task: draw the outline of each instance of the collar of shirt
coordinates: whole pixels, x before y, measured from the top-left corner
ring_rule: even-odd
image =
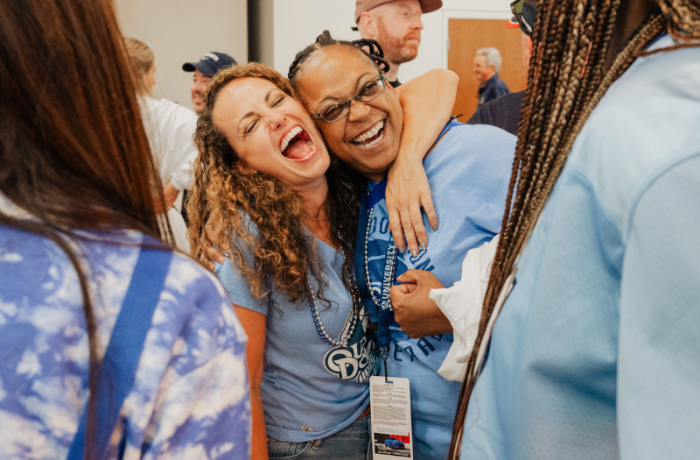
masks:
[[[494,75],[485,82],[481,83],[480,88],[479,86],[479,91],[480,95],[484,90],[485,92],[486,88],[495,84],[497,79],[498,79],[498,73],[495,73]]]

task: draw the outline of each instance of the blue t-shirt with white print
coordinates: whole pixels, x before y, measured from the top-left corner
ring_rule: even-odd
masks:
[[[430,270],[444,285],[449,286],[460,279],[462,262],[468,251],[489,241],[500,231],[517,138],[502,130],[486,125],[477,126],[456,124],[445,135],[423,162],[439,221],[439,227],[436,232],[430,229],[428,219],[423,216],[429,243],[426,251],[422,251],[414,259],[407,250],[404,254],[398,253],[395,278],[409,269]],[[394,321],[390,327],[391,337],[387,366],[389,377],[404,377],[410,380],[411,388],[414,454],[417,459],[447,458],[460,386],[459,382],[448,381],[437,373],[453,341],[452,334],[410,339]],[[370,283],[376,297],[381,299],[386,257],[391,237],[387,209],[382,190],[386,183],[369,183],[369,190],[380,195],[362,199],[355,258],[355,271],[367,312],[373,321],[377,321],[379,309],[371,297],[364,280],[364,255],[367,250]],[[367,232],[368,204],[372,205],[372,217],[369,223],[369,239],[365,249],[365,236]]]
[[[228,257],[223,265],[216,264],[219,278],[228,291],[234,304],[267,316],[263,374],[260,390],[265,416],[267,435],[276,440],[288,442],[303,442],[325,438],[341,431],[353,423],[369,405],[369,377],[375,366],[376,344],[367,332],[368,322],[363,312],[358,312],[363,321],[353,322],[351,295],[343,282],[344,254],[309,233],[309,242],[315,245],[322,262],[327,284],[323,296],[330,302],[330,306],[317,298],[319,316],[328,335],[335,341],[353,330],[346,347],[335,347],[322,338],[316,326],[309,301],[305,299],[297,302],[291,302],[287,294],[274,289],[272,280],[267,277],[263,289],[269,293],[260,299],[252,295],[250,285]],[[255,261],[246,243],[237,243],[244,251],[247,262],[251,265]],[[257,236],[257,227],[245,216],[246,222],[252,233]],[[319,282],[309,276],[314,295],[318,292]]]

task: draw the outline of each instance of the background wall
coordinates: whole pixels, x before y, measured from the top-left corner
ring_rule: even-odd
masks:
[[[154,97],[171,99],[184,106],[192,108],[189,90],[193,74],[182,71],[182,63],[197,61],[206,53],[212,51],[224,52],[232,56],[239,62],[244,63],[248,61],[247,0],[200,0],[196,2],[189,0],[114,0],[123,34],[144,41],[154,52],[157,69],[156,74],[156,85],[153,91]]]
[[[336,39],[360,39],[359,32],[354,32],[350,29],[354,24],[355,0],[259,0],[261,7],[261,14],[258,21],[258,31],[266,31],[258,36],[261,48],[260,61],[271,66],[285,75],[297,52],[313,42],[324,29],[328,29]],[[399,76],[400,81],[406,81],[432,68],[447,67],[448,25],[448,17],[503,18],[510,18],[510,0],[444,0],[442,9],[422,16],[424,27],[418,58],[400,66]]]

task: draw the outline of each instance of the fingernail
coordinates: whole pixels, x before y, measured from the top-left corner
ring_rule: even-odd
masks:
[[[438,231],[438,225],[433,225],[435,226],[432,226],[433,231],[436,231],[434,232]]]
[[[222,255],[220,258],[219,256],[219,263],[223,265],[225,261],[225,259]]]
[[[404,254],[406,249],[404,248],[406,247],[398,247],[398,250],[403,254]]]
[[[412,257],[414,257],[414,258],[418,256],[418,251],[412,250],[411,253]]]
[[[426,251],[427,249],[427,245],[426,243],[422,243],[421,242],[420,247],[422,251]]]

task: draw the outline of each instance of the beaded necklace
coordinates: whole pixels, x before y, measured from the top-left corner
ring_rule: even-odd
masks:
[[[348,341],[352,336],[358,323],[359,313],[359,304],[360,300],[359,289],[350,270],[344,266],[344,271],[350,282],[350,288],[352,300],[352,308],[348,318],[351,318],[350,326],[347,331],[343,336],[342,331],[337,341],[332,338],[327,332],[320,317],[316,294],[312,288],[307,276],[306,286],[309,297],[309,303],[312,317],[318,333],[321,338],[333,347],[347,347]],[[341,246],[341,253],[345,262],[345,253]]]
[[[375,294],[372,288],[368,260],[368,246],[373,208],[369,208],[368,214],[364,250],[364,267],[363,274],[366,286],[374,302],[380,310],[388,310],[393,311],[393,307],[389,293],[393,283],[396,266],[396,256],[397,248],[392,235],[387,253],[385,264],[384,279],[382,285],[382,299],[380,300]]]

